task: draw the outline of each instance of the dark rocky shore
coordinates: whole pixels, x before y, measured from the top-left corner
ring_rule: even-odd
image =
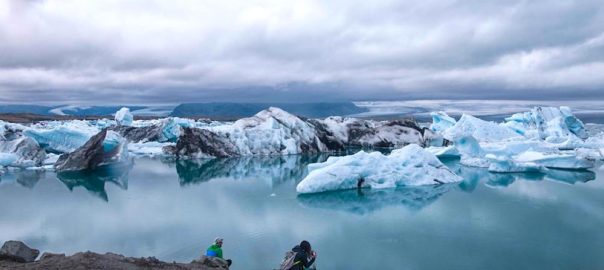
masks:
[[[36,260],[39,254],[38,250],[30,248],[23,243],[18,241],[6,241],[0,250],[0,269],[33,269],[37,270],[66,269],[125,269],[129,270],[148,269],[183,270],[220,270],[229,269],[225,261],[218,258],[202,256],[202,257],[189,263],[165,262],[159,260],[153,257],[139,258],[126,257],[122,255],[110,253],[100,254],[88,251],[86,252],[80,252],[70,256],[63,254],[43,253],[39,260]]]

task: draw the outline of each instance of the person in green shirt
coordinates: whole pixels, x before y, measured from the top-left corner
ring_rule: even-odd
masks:
[[[223,243],[223,239],[219,237],[215,239],[213,244],[208,248],[206,252],[206,256],[213,257],[217,257],[224,260],[223,255],[222,247]],[[232,260],[229,259],[225,260],[228,264],[228,266],[230,266],[232,262]]]

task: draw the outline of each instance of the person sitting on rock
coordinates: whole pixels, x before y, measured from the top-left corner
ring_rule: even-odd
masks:
[[[289,270],[303,270],[310,267],[314,264],[316,257],[316,252],[312,251],[310,243],[304,239],[299,245],[295,246],[292,250],[296,253],[293,267]]]
[[[206,252],[206,256],[211,257],[216,257],[224,260],[223,255],[222,247],[223,243],[223,239],[218,237],[214,239],[214,243],[208,248]],[[232,260],[228,259],[225,260],[227,263],[229,267],[232,264]]]

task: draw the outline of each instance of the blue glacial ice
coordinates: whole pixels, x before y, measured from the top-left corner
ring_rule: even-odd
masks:
[[[430,126],[430,129],[435,132],[441,132],[455,125],[456,124],[456,120],[444,112],[440,111],[438,112],[434,112],[430,113],[433,122]]]
[[[85,143],[95,134],[100,130],[86,121],[74,120],[73,121],[59,122],[42,122],[30,127],[24,131],[24,135],[25,135],[35,140],[38,144],[49,152],[62,153],[68,153],[73,151]]]

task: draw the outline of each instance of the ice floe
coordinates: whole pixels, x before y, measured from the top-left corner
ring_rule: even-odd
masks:
[[[336,190],[356,188],[361,180],[362,185],[374,188],[391,188],[399,186],[410,186],[431,185],[461,181],[461,178],[453,173],[431,153],[415,144],[411,144],[400,149],[393,150],[388,156],[378,152],[369,153],[361,151],[353,155],[338,157],[330,157],[327,161],[308,165],[309,173],[296,187],[298,193],[315,193]]]

